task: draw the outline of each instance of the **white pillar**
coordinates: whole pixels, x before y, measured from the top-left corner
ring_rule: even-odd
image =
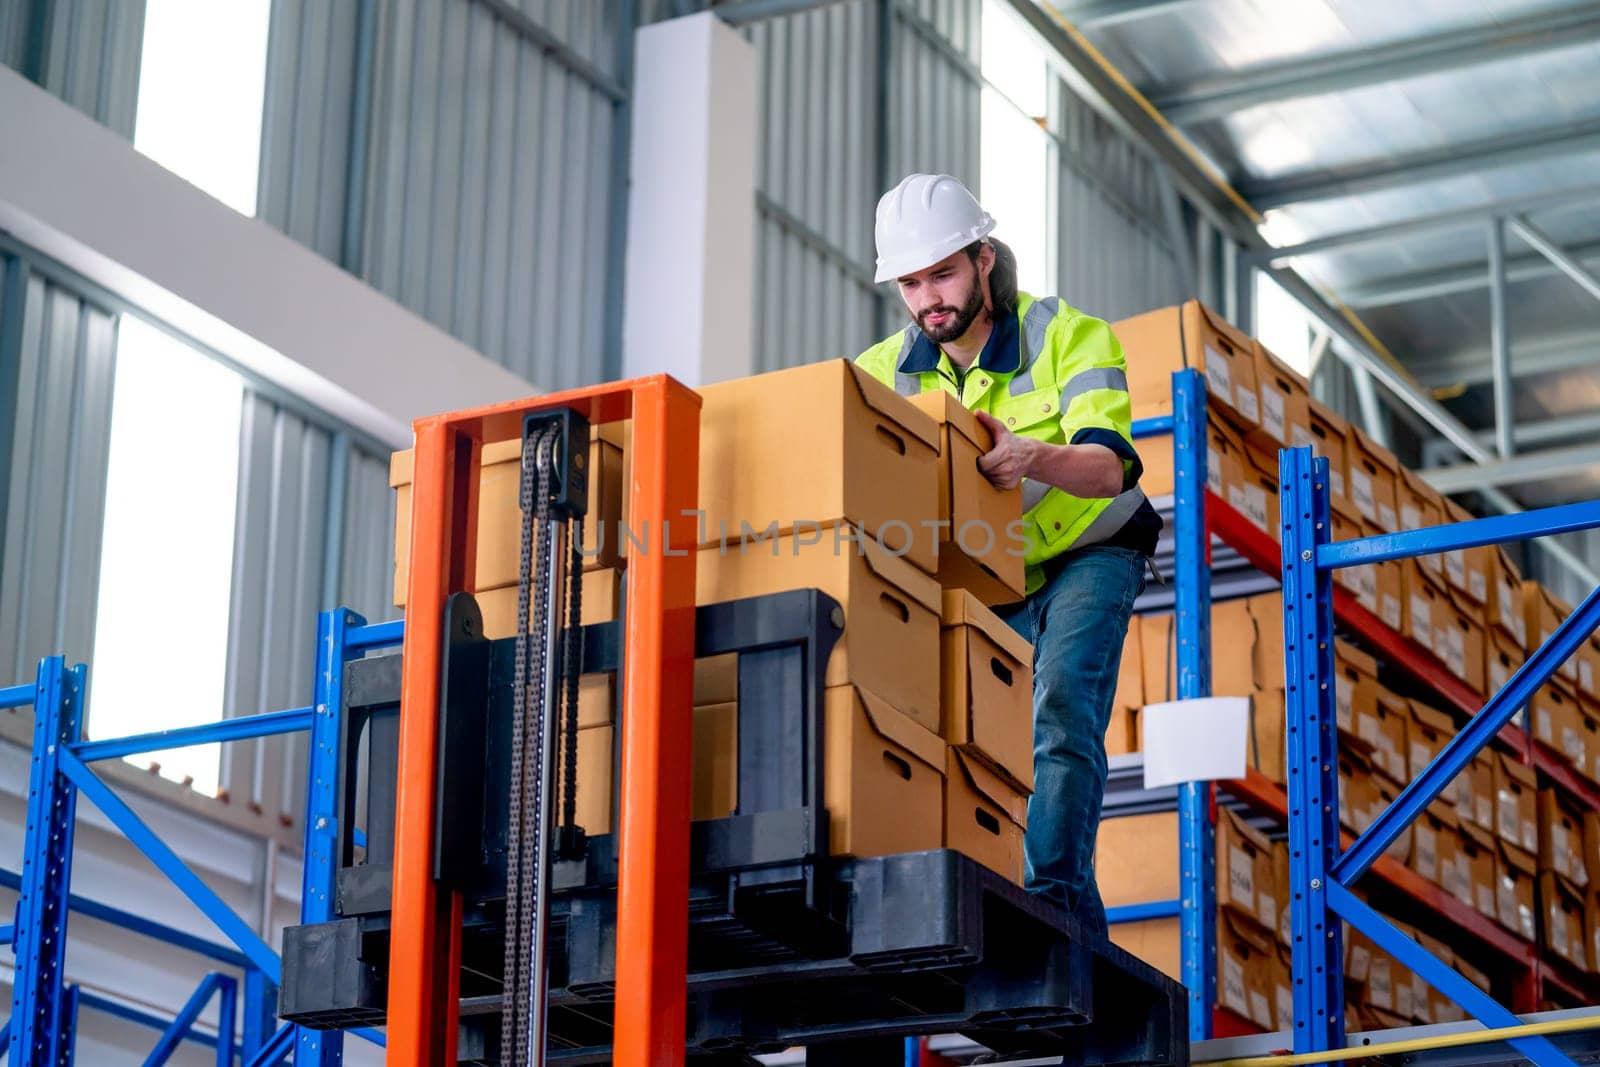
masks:
[[[753,304],[755,261],[757,58],[754,46],[710,12],[647,25],[637,33],[632,109],[629,212],[623,336],[625,377],[667,372],[692,387],[746,375],[753,371]]]

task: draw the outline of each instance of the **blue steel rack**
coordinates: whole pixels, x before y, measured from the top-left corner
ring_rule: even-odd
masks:
[[[336,796],[344,663],[369,651],[398,644],[403,630],[399,622],[369,625],[356,613],[339,608],[319,615],[316,680],[312,706],[121,738],[82,741],[82,700],[88,674],[83,664],[68,668],[60,655],[42,660],[34,683],[0,688],[0,708],[33,705],[34,725],[28,817],[21,874],[0,879],[20,892],[15,924],[0,928],[0,943],[13,945],[17,959],[10,1019],[0,1025],[0,1047],[8,1048],[10,1067],[59,1067],[73,1062],[75,1022],[80,1007],[94,1008],[162,1031],[148,1063],[163,1063],[181,1040],[216,1046],[218,1067],[240,1062],[251,1067],[280,1063],[292,1050],[296,1064],[332,1067],[341,1061],[343,1034],[284,1025],[273,1031],[275,989],[280,977],[280,957],[190,869],[88,765],[93,762],[174,747],[244,739],[307,730],[311,733],[301,922],[328,919],[335,876]],[[199,953],[242,971],[244,1015],[241,1044],[233,1042],[240,981],[229,973],[206,974],[175,1019],[164,1020],[64,983],[62,966],[71,911],[112,922],[176,947]],[[233,942],[230,949],[70,893],[75,805],[81,792]],[[219,1038],[196,1034],[194,1024],[214,996],[219,998]],[[368,1029],[351,1031],[381,1046],[382,1035]]]
[[[1521,1019],[1406,936],[1351,892],[1351,885],[1372,867],[1384,850],[1502,728],[1600,623],[1600,588],[1595,589],[1351,846],[1340,853],[1334,700],[1332,571],[1341,568],[1600,527],[1600,501],[1331,543],[1326,459],[1315,459],[1306,447],[1280,452],[1281,530],[1288,724],[1289,824],[1292,892],[1294,1049],[1297,1054],[1339,1048],[1344,1042],[1341,917],[1488,1028],[1517,1026]],[[1544,1036],[1510,1039],[1517,1052],[1541,1067],[1574,1062]]]

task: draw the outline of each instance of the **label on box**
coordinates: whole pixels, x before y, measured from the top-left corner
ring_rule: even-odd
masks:
[[[1383,622],[1392,629],[1399,629],[1401,622],[1401,607],[1399,597],[1386,593],[1382,598],[1380,616]]]
[[[1249,1017],[1249,1006],[1243,966],[1231,953],[1222,953],[1223,987],[1223,1004],[1243,1016]]]
[[[1395,996],[1395,1009],[1396,1013],[1409,1020],[1414,1013],[1415,1008],[1414,999],[1414,986],[1408,981],[1395,984],[1394,990]]]
[[[1278,933],[1281,942],[1286,945],[1293,945],[1292,926],[1292,914],[1289,908],[1285,908],[1279,911],[1279,920],[1277,925]]]
[[[1341,676],[1336,679],[1335,688],[1336,710],[1336,723],[1339,728],[1347,731],[1352,728],[1353,693],[1353,687]]]
[[[1518,925],[1524,937],[1528,940],[1533,941],[1536,935],[1535,924],[1535,915],[1532,907],[1524,903],[1518,902],[1517,907]]]
[[[1258,485],[1228,486],[1228,495],[1230,504],[1239,511],[1253,524],[1265,532],[1273,532],[1268,529],[1267,496],[1265,490]]]
[[[1511,671],[1497,659],[1491,661],[1489,666],[1490,686],[1491,690],[1498,691],[1509,679]]]
[[[1469,907],[1473,906],[1473,890],[1470,873],[1470,864],[1465,856],[1458,856],[1453,868],[1446,872],[1452,883],[1448,887],[1454,896],[1465,905]]]
[[[1414,779],[1432,759],[1432,750],[1424,743],[1415,740],[1410,743],[1408,776],[1403,776],[1402,780]],[[1449,799],[1453,800],[1455,795],[1455,780],[1452,781],[1442,795]]]
[[[1432,649],[1431,616],[1431,604],[1425,596],[1414,594],[1409,599],[1411,618],[1411,635],[1420,645]]]
[[[1406,530],[1413,530],[1421,528],[1422,520],[1420,509],[1408,504],[1400,507],[1401,529]]]
[[[1419,823],[1414,828],[1415,854],[1415,870],[1429,881],[1440,882],[1437,854],[1437,834],[1430,828]]]
[[[1330,470],[1329,480],[1331,489],[1333,494],[1339,496],[1345,496],[1345,479],[1342,471],[1338,470]]]
[[[1378,522],[1387,532],[1396,532],[1398,529],[1396,513],[1393,507],[1386,504],[1378,503],[1377,508],[1379,517]]]
[[[1271,1004],[1266,994],[1256,990],[1250,990],[1251,1019],[1269,1031],[1272,1027]]]
[[[1379,744],[1378,721],[1371,715],[1363,714],[1356,717],[1356,732],[1357,736],[1375,747]]]
[[[1275,1026],[1268,1029],[1288,1030],[1292,1026],[1293,1008],[1293,1001],[1292,990],[1287,986],[1278,983],[1275,987],[1276,1013]]]
[[[1517,798],[1508,790],[1500,790],[1497,795],[1498,799],[1498,818],[1497,829],[1502,839],[1514,843],[1518,840],[1520,824]]]
[[[1445,568],[1450,581],[1458,586],[1467,585],[1465,567],[1465,552],[1458,549],[1445,552]]]
[[[1366,947],[1358,943],[1353,943],[1350,948],[1350,955],[1347,976],[1351,981],[1364,982],[1368,980],[1371,957]]]
[[[1585,659],[1579,661],[1580,684],[1584,692],[1593,693],[1595,680],[1592,661]]]
[[[1486,828],[1493,826],[1493,805],[1492,798],[1482,795],[1474,795],[1474,802],[1475,820],[1479,826]]]
[[[1408,778],[1406,757],[1393,747],[1392,739],[1385,737],[1384,742],[1386,746],[1384,753],[1387,769],[1391,776],[1398,781],[1404,781]]]
[[[1517,917],[1518,903],[1513,880],[1506,878],[1499,878],[1497,889],[1498,914],[1502,922],[1514,929],[1518,926]]]
[[[1549,917],[1547,926],[1552,950],[1565,959],[1569,955],[1567,926],[1564,915],[1557,901],[1551,900],[1549,904]]]
[[[1576,727],[1569,725],[1563,725],[1560,749],[1569,761],[1582,773],[1586,773],[1586,751],[1585,740],[1581,731]]]
[[[1556,744],[1554,736],[1553,722],[1548,707],[1538,707],[1535,714],[1535,733],[1538,739],[1552,745]]]
[[[1284,402],[1282,394],[1270,386],[1262,390],[1261,398],[1262,424],[1266,432],[1281,442],[1287,443],[1285,425]]]
[[[1205,372],[1208,390],[1224,403],[1230,402],[1234,394],[1231,379],[1231,368],[1227,358],[1210,345],[1205,345]]]
[[[1252,421],[1257,421],[1259,417],[1258,398],[1255,391],[1240,383],[1235,390],[1235,406],[1244,417]]]
[[[1255,910],[1255,894],[1253,882],[1254,864],[1253,858],[1242,849],[1235,847],[1229,849],[1228,865],[1229,875],[1229,891],[1235,902],[1248,911]]]
[[[1487,578],[1482,571],[1475,569],[1469,572],[1467,584],[1471,594],[1476,600],[1482,602],[1487,600]]]
[[[1370,962],[1368,970],[1368,993],[1372,1006],[1392,1011],[1394,1000],[1390,960],[1385,956],[1375,956]]]
[[[1207,449],[1207,487],[1214,493],[1221,495],[1223,491],[1223,483],[1221,457],[1218,451],[1214,449]]]
[[[1350,472],[1351,498],[1360,513],[1371,521],[1377,522],[1376,506],[1370,474],[1358,467],[1353,467]]]
[[[1466,673],[1466,652],[1464,635],[1460,629],[1454,626],[1447,625],[1443,631],[1443,642],[1445,646],[1443,657],[1449,669],[1458,677],[1464,677]]]
[[[1474,813],[1473,803],[1474,799],[1465,783],[1461,783],[1462,787],[1457,796],[1456,807],[1458,818],[1465,821],[1472,821]]]
[[[1490,916],[1496,916],[1495,896],[1493,887],[1483,884],[1475,884],[1478,910],[1484,914]]]
[[[1554,868],[1558,873],[1570,877],[1569,851],[1569,837],[1566,826],[1556,821],[1551,827],[1553,862]]]
[[[1270,893],[1262,892],[1257,896],[1257,912],[1261,922],[1268,930],[1275,929],[1278,925],[1278,912],[1276,899]]]
[[[1312,446],[1316,455],[1322,455],[1320,451],[1315,448],[1315,438],[1306,427],[1297,424],[1290,426],[1290,443],[1292,447]]]
[[[1531,819],[1522,819],[1521,824],[1521,842],[1523,849],[1531,853],[1536,852],[1538,847],[1537,830],[1537,823]]]

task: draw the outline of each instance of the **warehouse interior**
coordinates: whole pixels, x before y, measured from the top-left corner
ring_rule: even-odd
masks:
[[[1211,333],[1253,347],[1249,374],[1278,367],[1309,431],[1321,411],[1389,471],[1390,522],[1351,512],[1350,536],[1394,535],[1408,488],[1433,524],[1594,503],[1600,476],[1600,8],[1594,0],[233,0],[0,0],[0,699],[0,906],[0,930],[21,946],[38,815],[43,659],[89,667],[78,711],[88,743],[311,707],[321,698],[319,613],[345,609],[375,628],[404,621],[405,535],[415,419],[664,373],[693,389],[850,358],[907,326],[896,286],[874,282],[877,198],[911,172],[954,175],[978,196],[1017,255],[1019,285],[1112,324],[1138,377],[1135,318],[1199,300]],[[422,1063],[385,1054],[382,1034],[286,1028],[241,935],[277,954],[305,911],[317,733],[93,754],[148,841],[93,801],[77,805],[62,987],[74,989],[49,1054],[88,1064]],[[1181,527],[1174,484],[1197,473],[1172,453],[1185,401],[1161,385],[1166,430],[1135,442],[1166,529],[1125,656],[1098,865],[1115,941],[1185,986],[1182,1062],[1235,1062],[1302,1047],[1268,977],[1234,1004],[1225,972],[1239,901],[1192,921],[1146,903],[1185,896],[1237,853],[1288,848],[1283,720],[1295,721],[1293,679],[1245,677],[1240,694],[1224,688],[1232,624],[1281,635],[1259,646],[1283,674],[1281,535],[1216,518]],[[1353,747],[1391,801],[1454,732],[1600,583],[1600,524],[1572,516],[1547,536],[1480,550],[1491,587],[1498,567],[1533,627],[1496,678],[1495,610],[1438,567],[1383,561],[1370,589],[1336,574],[1337,608],[1340,653],[1299,678],[1349,677],[1373,708]],[[1600,735],[1600,643],[1581,644],[1524,716],[1504,774],[1578,828],[1573,860],[1524,834],[1527,928],[1479,905],[1392,851],[1370,901],[1516,1015],[1555,1011],[1577,1043],[1600,996],[1600,746],[1566,758],[1559,722]],[[1145,788],[1141,709],[1215,691],[1276,716],[1277,775],[1252,756],[1247,783]],[[1415,1011],[1377,995],[1347,954],[1344,1032],[1416,1029],[1423,1062],[1570,1062],[1589,1044],[1442,1053],[1426,1043],[1464,1017],[1431,1001],[1419,971]],[[1478,642],[1475,689],[1445,650],[1417,637],[1406,581],[1423,584]],[[12,1065],[54,1062],[20,1037],[36,1004],[15,951],[0,951],[0,1001]],[[1248,466],[1262,420],[1215,395],[1187,432]],[[1191,691],[1178,666],[1187,566],[1206,571],[1207,685]],[[995,1052],[952,1031],[907,1030],[903,1063],[968,1063]],[[215,923],[151,848],[193,873],[238,928]],[[763,1049],[703,1062],[807,1063],[805,1052]],[[1574,952],[1552,948],[1554,914],[1572,902]],[[1279,958],[1263,889],[1260,944],[1239,951]],[[1500,846],[1462,814],[1461,852]],[[1548,698],[1557,736],[1535,736]],[[1131,857],[1171,838],[1161,863]],[[1506,802],[1486,764],[1489,807]]]

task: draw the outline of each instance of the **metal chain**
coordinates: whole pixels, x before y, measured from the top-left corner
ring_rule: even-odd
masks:
[[[563,780],[561,823],[565,828],[576,825],[576,789],[579,695],[580,678],[582,673],[583,645],[581,638],[583,557],[582,552],[583,520],[580,516],[573,524],[569,569],[568,619],[564,637],[562,660],[562,685],[565,702],[561,752]]]
[[[547,840],[543,782],[550,769],[545,763],[543,740],[548,729],[549,694],[544,687],[549,628],[557,623],[551,614],[550,562],[553,556],[554,531],[549,512],[551,461],[559,429],[554,426],[537,443],[535,459],[537,488],[536,492],[535,567],[532,584],[532,600],[542,608],[531,637],[530,675],[535,681],[530,709],[531,733],[525,732],[525,749],[521,756],[525,779],[522,796],[524,832],[531,837],[534,848],[522,850],[519,903],[519,965],[518,1000],[519,1042],[523,1051],[517,1067],[532,1062],[539,1051],[528,1046],[533,1005],[530,998],[535,985],[531,969],[534,939],[543,933],[537,929],[538,880],[547,861]]]

